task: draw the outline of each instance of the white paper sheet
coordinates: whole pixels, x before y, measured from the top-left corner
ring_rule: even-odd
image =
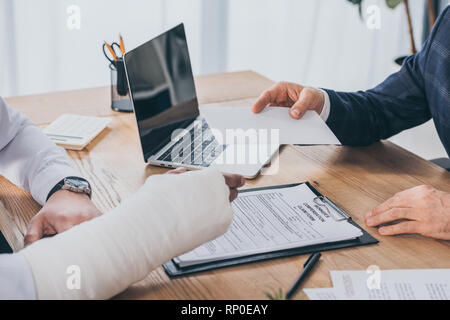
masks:
[[[309,245],[353,239],[362,235],[362,231],[345,220],[337,221],[331,207],[329,212],[314,202],[315,195],[305,183],[295,187],[257,191],[240,194],[232,204],[235,215],[231,226],[224,235],[194,250],[175,259],[180,266],[185,266],[248,255],[294,248]]]
[[[200,107],[200,114],[205,118],[211,128],[217,130],[226,138],[227,129],[235,130],[240,129],[246,131],[250,129],[259,130],[279,130],[279,144],[324,145],[339,145],[341,144],[334,134],[316,112],[312,111],[307,111],[303,118],[299,120],[293,119],[289,114],[289,109],[282,107],[268,107],[258,114],[253,114],[250,107]]]
[[[382,270],[372,270],[368,271],[330,271],[333,287],[329,288],[305,289],[303,290],[311,300],[450,300],[450,269]]]
[[[362,271],[331,271],[330,273],[334,288],[339,296],[345,299],[362,300],[450,300],[450,269],[430,269],[428,270],[387,270],[379,271],[379,274]]]
[[[342,300],[342,298],[334,288],[305,288],[303,290],[310,300]]]

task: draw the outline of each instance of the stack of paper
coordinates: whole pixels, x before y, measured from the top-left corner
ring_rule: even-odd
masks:
[[[86,146],[98,135],[103,131],[111,120],[110,118],[94,117],[84,116],[69,114],[63,114],[42,131],[54,142],[58,145],[71,150],[81,150]]]
[[[311,300],[450,300],[450,269],[408,270],[386,270],[382,271],[375,268],[371,268],[366,271],[330,271],[333,288],[304,289],[304,291]]]

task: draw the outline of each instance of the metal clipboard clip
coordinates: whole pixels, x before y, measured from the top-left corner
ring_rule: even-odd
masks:
[[[327,213],[334,218],[335,221],[345,221],[343,220],[349,221],[352,219],[351,216],[346,213],[341,209],[338,207],[331,201],[327,198],[323,196],[319,196],[313,199],[314,203],[321,207],[326,209]],[[334,210],[330,210],[329,208],[330,207]],[[334,213],[330,212],[333,211]]]

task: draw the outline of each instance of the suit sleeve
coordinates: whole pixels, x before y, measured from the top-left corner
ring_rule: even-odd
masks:
[[[54,186],[61,180],[66,177],[79,175],[72,166],[72,163],[63,149],[57,146],[35,125],[27,118],[19,112],[10,107],[0,96],[0,173],[8,179],[19,186],[30,192],[34,199],[42,205],[46,202],[47,195]]]
[[[382,83],[373,89],[367,91],[350,93],[325,90],[329,94],[331,109],[327,124],[343,144],[356,146],[363,145],[368,145],[381,139],[385,139],[405,130],[419,125],[428,121],[431,117],[425,91],[423,73],[431,41],[431,37],[425,44],[421,52],[406,59],[400,71],[390,76]]]

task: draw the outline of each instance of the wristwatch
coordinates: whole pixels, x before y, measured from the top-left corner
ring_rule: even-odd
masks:
[[[75,193],[84,194],[88,195],[91,199],[92,191],[91,187],[89,183],[86,179],[78,177],[67,177],[63,179],[49,192],[49,193],[46,200],[47,200],[55,193],[60,190],[65,190],[70,191]]]

